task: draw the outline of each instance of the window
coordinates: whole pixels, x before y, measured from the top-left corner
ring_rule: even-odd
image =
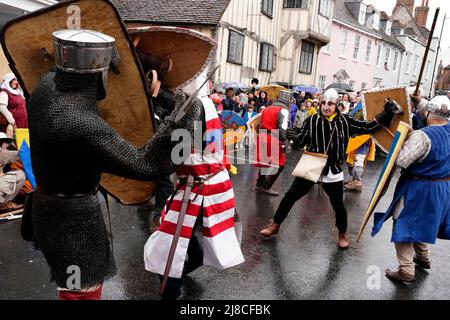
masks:
[[[266,15],[270,17],[271,19],[273,16],[273,0],[262,0],[262,7],[261,12]]]
[[[378,50],[376,64],[378,66],[380,66],[381,55],[382,49],[383,48],[381,44],[378,46]]]
[[[319,78],[319,87],[320,89],[324,89],[326,84],[326,76],[324,75],[320,75]]]
[[[360,44],[361,37],[358,35],[356,35],[355,38],[354,51],[353,55],[353,59],[358,60]]]
[[[323,15],[327,17],[330,15],[330,0],[320,0],[319,7],[319,14]]]
[[[391,35],[392,23],[391,21],[387,21],[386,24],[386,33],[387,35]]]
[[[426,64],[425,79],[428,79],[429,77],[429,71],[431,62],[429,61],[428,60]]]
[[[330,48],[331,40],[330,38],[330,42],[328,42],[326,46],[324,48],[323,52],[330,53]]]
[[[394,59],[393,71],[397,71],[398,61],[399,57],[399,53],[397,52],[395,52]]]
[[[361,87],[361,91],[364,91],[367,87],[367,83],[363,82],[362,81]]]
[[[314,57],[314,44],[306,41],[302,41],[302,45],[301,52],[300,61],[299,72],[302,73],[311,74],[312,70],[313,63]]]
[[[360,6],[360,8],[358,22],[363,25],[365,24],[366,8],[367,10],[366,5],[361,3]]]
[[[368,40],[367,43],[366,53],[366,57],[365,61],[366,63],[370,63],[370,59],[372,47],[372,40]]]
[[[284,0],[283,7],[286,8],[297,8],[306,9],[307,7],[308,1],[306,0]]]
[[[228,53],[227,61],[234,63],[241,64],[242,64],[243,60],[243,52],[244,42],[245,36],[241,34],[231,30],[229,32]]]
[[[375,13],[373,19],[373,25],[374,29],[379,30],[380,18],[379,14]]]
[[[384,66],[385,70],[389,70],[389,66],[390,52],[390,48],[386,47],[385,56],[384,62]]]
[[[340,56],[342,57],[346,57],[346,47],[347,41],[348,33],[349,32],[343,31],[341,43]]]
[[[261,43],[260,62],[260,64],[259,69],[262,71],[266,71],[270,72],[275,70],[274,48],[272,45],[265,43]]]
[[[417,74],[418,70],[419,58],[420,57],[416,55],[415,57],[415,61],[413,66],[414,70],[413,70],[412,74]]]
[[[411,61],[411,54],[407,53],[406,54],[406,62],[405,73],[408,74],[409,72]]]
[[[349,82],[349,86],[353,89],[355,89],[355,81],[351,80]]]

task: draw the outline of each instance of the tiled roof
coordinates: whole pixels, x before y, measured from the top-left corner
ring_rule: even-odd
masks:
[[[356,28],[369,33],[375,36],[381,37],[384,41],[403,50],[405,49],[402,44],[391,34],[390,36],[385,33],[380,26],[379,30],[374,29],[372,25],[367,22],[367,18],[364,25],[362,25],[358,22],[358,18],[354,16],[349,8],[346,3],[346,1],[341,0],[335,2],[335,6],[333,19],[344,23],[352,26]],[[367,12],[379,11],[375,7],[369,5]],[[354,1],[348,1],[351,2],[356,2]],[[381,19],[381,13],[380,16]]]
[[[181,25],[193,24],[198,25],[218,25],[221,18],[230,1],[230,0],[140,0],[113,0],[117,7],[124,21],[129,22],[158,23],[158,24]]]

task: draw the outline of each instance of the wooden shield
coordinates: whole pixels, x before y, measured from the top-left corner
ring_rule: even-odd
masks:
[[[172,89],[186,85],[193,79],[194,79],[208,66],[216,47],[216,42],[207,36],[200,32],[189,29],[177,27],[157,26],[149,26],[145,27],[129,27],[128,30],[137,49],[145,54],[161,59],[172,59],[172,70],[161,80],[163,86]]]
[[[71,28],[92,29],[106,34],[115,38],[115,43],[121,58],[118,68],[118,74],[110,70],[108,78],[108,87],[106,99],[99,102],[98,107],[103,118],[124,138],[137,147],[142,147],[154,132],[154,125],[153,113],[150,109],[143,75],[135,53],[131,48],[132,43],[125,26],[112,2],[105,0],[79,0],[77,1],[65,1],[59,4],[28,14],[10,22],[3,28],[1,35],[1,43],[11,68],[16,75],[27,97],[31,94],[40,78],[54,66],[53,59],[53,50],[52,33],[57,30]],[[101,185],[113,196],[125,204],[136,204],[144,202],[150,198],[153,191],[153,182],[140,182],[106,174],[102,178]]]
[[[403,108],[403,114],[394,118],[388,130],[379,130],[373,134],[373,135],[378,146],[386,153],[389,151],[400,121],[402,121],[412,126],[412,114],[410,104],[410,100],[405,87],[399,87],[401,88],[379,89],[371,91],[363,92],[362,96],[363,96],[362,100],[365,119],[369,121],[374,120],[375,116],[384,110],[385,100],[387,98],[394,100]]]
[[[390,150],[386,159],[378,180],[373,194],[367,210],[364,216],[359,229],[356,240],[359,241],[362,234],[366,225],[374,210],[380,200],[387,190],[389,186],[390,181],[395,171],[395,164],[403,144],[406,139],[411,128],[407,123],[401,121],[398,126],[391,144]]]

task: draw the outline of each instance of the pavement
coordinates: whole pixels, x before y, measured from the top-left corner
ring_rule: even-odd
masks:
[[[360,242],[355,242],[356,233],[371,196],[384,159],[378,156],[378,161],[369,163],[363,180],[364,188],[362,193],[345,193],[345,203],[348,210],[350,249],[346,251],[338,250],[336,243],[337,233],[334,228],[334,214],[326,194],[316,185],[307,196],[297,202],[282,227],[279,235],[267,240],[260,237],[259,232],[273,216],[281,198],[258,194],[254,187],[257,176],[257,169],[250,166],[239,166],[239,174],[232,177],[237,202],[236,206],[243,223],[242,248],[246,262],[229,270],[216,270],[209,267],[200,267],[186,278],[181,299],[196,300],[244,299],[249,300],[287,300],[322,299],[345,300],[351,299],[388,300],[423,299],[450,299],[450,242],[439,241],[431,247],[432,269],[427,271],[416,269],[416,282],[407,284],[394,284],[384,276],[385,268],[397,268],[394,246],[390,241],[392,222],[387,222],[375,238],[370,238],[371,219]],[[143,247],[149,236],[151,209],[124,206],[110,199],[112,226],[114,237],[114,252],[118,269],[117,275],[104,284],[103,299],[117,299],[154,300],[159,299],[159,280],[157,275],[145,271],[143,260]],[[0,300],[19,299],[51,300],[57,298],[55,283],[50,282],[49,270],[41,252],[34,249],[33,245],[22,240],[20,236],[20,219],[0,224]],[[293,179],[291,173],[299,157],[299,152],[293,151],[288,154],[286,168],[273,188],[283,193],[288,189]],[[378,206],[376,211],[386,210],[392,197],[394,185],[392,185]]]

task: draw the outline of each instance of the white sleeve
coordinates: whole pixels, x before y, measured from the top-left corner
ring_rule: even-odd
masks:
[[[6,104],[0,103],[0,112],[6,119],[10,124],[15,124],[15,120],[11,112],[7,109],[7,105]]]
[[[282,109],[281,112],[282,116],[283,114],[283,119],[281,127],[281,129],[286,130],[288,130],[289,113],[290,112],[286,109]]]
[[[416,130],[411,133],[408,138],[405,142],[401,150],[397,159],[396,164],[400,167],[406,169],[411,165],[416,162],[420,162],[425,160],[431,150],[431,141],[427,135],[421,130]]]
[[[1,91],[0,94],[0,104],[8,105],[8,96],[5,92]]]

